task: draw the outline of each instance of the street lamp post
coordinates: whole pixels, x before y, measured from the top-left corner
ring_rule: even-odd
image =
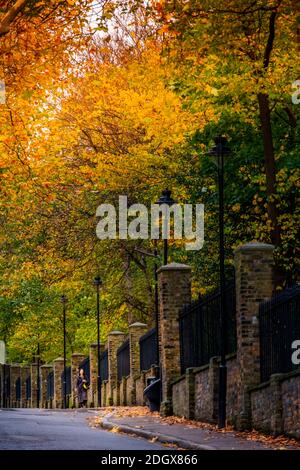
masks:
[[[94,284],[96,288],[97,296],[97,364],[98,366],[97,371],[98,369],[97,376],[97,389],[98,407],[101,407],[101,379],[100,358],[100,286],[102,285],[102,281],[100,277],[98,275],[94,280]]]
[[[37,350],[37,408],[39,408],[40,400],[40,345],[38,341]]]
[[[226,354],[227,334],[225,296],[225,261],[224,238],[224,159],[230,152],[227,146],[227,139],[222,136],[218,136],[215,140],[215,146],[210,150],[209,155],[214,157],[216,160],[218,171],[219,201],[219,267],[220,289],[220,323],[221,339],[220,343],[221,349],[221,359],[219,369],[219,396],[218,419],[218,427],[223,429],[226,425],[226,410],[227,388],[227,369]]]
[[[61,297],[61,302],[63,306],[63,357],[64,361],[63,382],[63,406],[66,410],[67,406],[67,397],[66,376],[66,308],[67,298],[64,294]]]
[[[156,361],[158,366],[160,366],[160,361],[159,340],[159,306],[158,279],[158,275],[157,271],[158,271],[157,259],[158,257],[157,244],[155,244],[155,248],[154,255],[156,260],[155,263],[154,268],[155,288],[155,317],[156,337]]]
[[[160,207],[165,205],[170,207],[175,204],[176,204],[176,201],[172,199],[171,195],[171,191],[168,189],[162,190],[162,194],[158,201],[156,202]],[[168,224],[168,220],[166,214],[163,216],[164,226],[162,229],[163,234],[165,238],[164,239],[164,255],[163,257],[164,265],[168,265],[168,241],[167,234]]]

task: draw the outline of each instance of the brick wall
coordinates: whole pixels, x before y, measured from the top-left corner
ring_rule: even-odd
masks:
[[[273,407],[272,393],[269,383],[264,384],[256,390],[251,393],[251,406],[252,424],[254,428],[263,432],[269,432],[271,427],[271,416],[270,411]]]
[[[137,378],[135,382],[136,394],[136,403],[138,406],[142,406],[144,405],[144,401],[143,392],[145,388],[145,375],[144,373],[140,373],[142,374]]]
[[[288,378],[282,382],[282,398],[283,420],[283,429],[286,434],[293,436],[300,439],[300,371],[299,374]]]
[[[287,374],[277,374],[271,377],[271,380],[250,391],[252,418],[252,424],[254,428],[265,432],[277,435],[282,434],[286,434],[300,439],[300,371]]]
[[[239,377],[239,369],[238,362],[236,356],[232,356],[228,361],[227,386],[227,418],[228,424],[232,425],[236,425],[237,420],[238,406],[238,389],[237,385]]]
[[[174,415],[182,417],[186,417],[187,415],[187,409],[185,397],[186,397],[186,383],[185,376],[183,376],[174,383],[172,387],[172,393],[173,411]]]
[[[199,372],[195,374],[195,419],[209,422],[213,422],[213,397],[212,399],[209,377],[209,364],[203,368]]]
[[[190,403],[194,408],[194,418],[197,420],[215,423],[217,419],[218,366],[218,359],[214,358],[211,363],[199,368],[192,369],[194,376],[194,392],[191,388],[191,380],[187,382],[187,377],[185,374],[172,384],[172,390],[173,411],[175,415],[187,417],[193,414],[193,410],[190,410]],[[237,389],[236,385],[239,371],[236,356],[228,357],[227,400],[227,411],[228,421],[231,425],[235,422],[237,411]],[[194,393],[194,401],[189,398],[190,393]]]

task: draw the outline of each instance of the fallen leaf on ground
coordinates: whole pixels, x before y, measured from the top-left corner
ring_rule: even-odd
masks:
[[[120,428],[118,426],[114,426],[110,431],[112,433],[120,433]]]

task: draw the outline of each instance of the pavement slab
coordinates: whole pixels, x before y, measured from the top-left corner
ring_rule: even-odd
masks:
[[[171,444],[175,444],[183,448],[199,450],[272,450],[281,448],[278,444],[270,445],[270,444],[253,440],[251,438],[247,439],[246,434],[242,435],[233,431],[220,432],[212,429],[200,428],[182,424],[169,424],[157,416],[149,416],[119,417],[112,414],[103,418],[102,423],[102,427],[109,429],[117,429],[122,432],[140,435],[148,439],[156,439],[161,442],[166,442]],[[291,445],[284,447],[288,450],[300,450]]]

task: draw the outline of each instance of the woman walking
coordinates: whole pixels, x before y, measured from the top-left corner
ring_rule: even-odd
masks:
[[[81,367],[79,370],[79,374],[77,380],[77,385],[76,383],[78,398],[79,404],[79,408],[87,407],[87,394],[89,387],[89,383],[87,379],[86,375],[83,369]]]

